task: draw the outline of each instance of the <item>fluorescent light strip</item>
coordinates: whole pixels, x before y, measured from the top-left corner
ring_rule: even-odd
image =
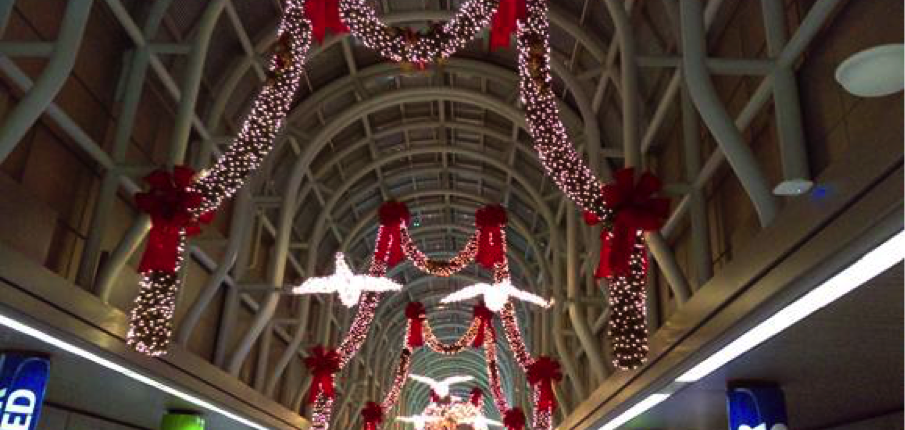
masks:
[[[624,412],[602,426],[597,429],[599,430],[614,430],[634,418],[659,404],[669,398],[670,394],[657,393],[651,395],[633,406]]]
[[[900,232],[862,257],[850,266],[835,275],[797,300],[742,335],[677,378],[675,382],[688,383],[695,382],[813,313],[845,295],[903,260],[903,250],[905,250],[905,233]]]
[[[268,428],[219,407],[198,397],[157,381],[149,377],[128,368],[42,331],[0,314],[0,324],[7,327],[83,358],[135,380],[208,410],[222,415],[242,424],[258,430],[269,430]]]

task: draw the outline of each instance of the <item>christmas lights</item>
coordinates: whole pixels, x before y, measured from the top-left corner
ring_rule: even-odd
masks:
[[[462,5],[461,9],[451,20],[444,24],[430,24],[426,30],[418,32],[408,28],[388,26],[379,19],[375,10],[366,0],[340,0],[339,6],[342,19],[349,28],[352,34],[366,46],[373,49],[386,58],[395,62],[405,62],[417,65],[425,65],[447,59],[477,36],[479,32],[490,23],[492,15],[497,9],[500,0],[471,0]]]
[[[428,385],[441,398],[449,397],[451,386],[457,384],[468,382],[475,379],[471,376],[464,375],[460,376],[451,376],[439,381],[422,375],[410,374],[409,378],[420,383]]]
[[[442,418],[438,416],[424,415],[414,415],[416,416],[401,417],[397,417],[395,421],[412,424],[416,430],[424,430],[427,424],[436,422],[441,420]]]
[[[401,229],[401,237],[403,252],[416,268],[429,275],[441,277],[449,277],[461,271],[474,260],[478,250],[477,233],[473,236],[469,240],[456,256],[449,261],[429,259],[423,252],[419,250],[409,234],[407,228]]]
[[[342,304],[350,309],[359,302],[362,292],[375,292],[398,291],[402,289],[402,285],[384,277],[378,277],[354,274],[346,262],[343,253],[335,253],[335,273],[327,277],[312,277],[305,280],[302,284],[291,289],[289,293],[298,295],[307,294],[326,294],[337,293]]]

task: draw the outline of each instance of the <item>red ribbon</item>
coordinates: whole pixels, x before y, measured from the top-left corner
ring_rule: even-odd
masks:
[[[441,403],[443,399],[432,389],[430,391],[430,399],[432,403]]]
[[[475,258],[478,263],[488,269],[493,269],[496,264],[502,262],[505,256],[505,251],[502,230],[507,224],[508,220],[506,211],[501,205],[489,205],[481,208],[476,212],[475,219],[475,223],[478,230],[478,248]]]
[[[340,17],[339,4],[339,0],[306,0],[304,5],[305,9],[305,13],[312,26],[312,35],[319,43],[323,43],[328,28],[334,35],[348,33],[349,29]]]
[[[528,381],[531,385],[538,386],[539,396],[537,407],[540,410],[545,410],[551,412],[557,407],[557,404],[553,390],[553,382],[562,380],[563,377],[559,363],[550,357],[540,356],[527,368],[527,377]]]
[[[653,197],[662,187],[662,183],[657,177],[647,172],[642,173],[636,184],[633,167],[617,171],[614,175],[615,181],[605,186],[603,192],[605,202],[615,213],[611,229],[604,229],[601,233],[601,248],[599,264],[594,277],[626,276],[631,273],[630,260],[636,241],[638,232],[659,230],[669,215],[669,199]],[[585,221],[593,226],[598,217],[585,213]]]
[[[476,407],[480,407],[483,400],[483,391],[479,387],[475,387],[471,389],[470,398],[470,403]]]
[[[425,306],[419,302],[410,302],[405,309],[405,315],[409,322],[409,330],[407,338],[407,343],[410,348],[416,348],[424,345],[423,330],[423,325],[426,315]]]
[[[331,349],[329,350],[321,345],[317,345],[310,350],[311,354],[304,359],[304,363],[311,373],[313,378],[308,399],[309,404],[313,404],[319,395],[321,394],[332,399],[335,395],[334,384],[334,374],[340,371],[340,357],[337,351]]]
[[[147,245],[139,265],[139,272],[143,273],[151,271],[175,272],[179,255],[180,231],[188,237],[201,233],[199,223],[209,223],[213,218],[214,213],[210,212],[196,218],[193,211],[201,205],[203,198],[200,193],[189,191],[195,172],[190,168],[183,166],[175,166],[172,173],[164,170],[156,170],[143,179],[151,186],[149,192],[137,193],[134,198],[138,209],[150,215],[152,224]]]
[[[504,415],[503,423],[506,427],[507,430],[524,430],[526,423],[526,418],[524,413],[521,408],[516,407],[511,409],[507,410]]]
[[[473,313],[474,317],[479,321],[478,333],[471,346],[479,348],[483,346],[485,338],[485,332],[489,332],[492,339],[495,340],[495,333],[493,323],[493,319],[494,313],[483,304],[479,304],[474,307]]]
[[[401,229],[403,224],[407,224],[410,217],[407,207],[404,203],[393,201],[383,203],[379,210],[379,215],[381,226],[377,240],[374,258],[378,261],[385,261],[390,269],[405,259],[401,241]]]
[[[491,21],[491,49],[504,48],[510,45],[510,36],[518,31],[518,20],[525,20],[527,17],[527,7],[526,0],[500,0],[498,8]]]
[[[361,412],[363,419],[363,430],[377,430],[380,423],[383,423],[383,410],[381,405],[375,402],[368,402]]]

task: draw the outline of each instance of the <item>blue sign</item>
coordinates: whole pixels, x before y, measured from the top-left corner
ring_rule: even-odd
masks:
[[[0,353],[0,430],[36,430],[41,407],[44,399],[46,383],[49,375],[50,363],[48,357],[19,353]]]
[[[729,424],[730,430],[788,430],[784,394],[778,386],[769,384],[731,384],[727,393]]]

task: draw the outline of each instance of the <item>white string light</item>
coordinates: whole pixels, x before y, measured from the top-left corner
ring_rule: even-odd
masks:
[[[289,290],[293,294],[326,294],[337,293],[343,306],[351,308],[357,304],[363,292],[375,292],[398,291],[402,289],[402,285],[385,277],[377,277],[366,275],[358,275],[353,273],[346,262],[343,253],[336,253],[335,258],[336,265],[334,274],[326,277],[310,277],[300,285]]]
[[[552,306],[552,301],[548,301],[537,295],[524,291],[518,289],[512,285],[509,278],[494,284],[480,283],[468,286],[441,299],[441,303],[448,304],[448,303],[459,302],[482,296],[485,304],[487,308],[497,313],[502,310],[511,297],[546,308]]]

